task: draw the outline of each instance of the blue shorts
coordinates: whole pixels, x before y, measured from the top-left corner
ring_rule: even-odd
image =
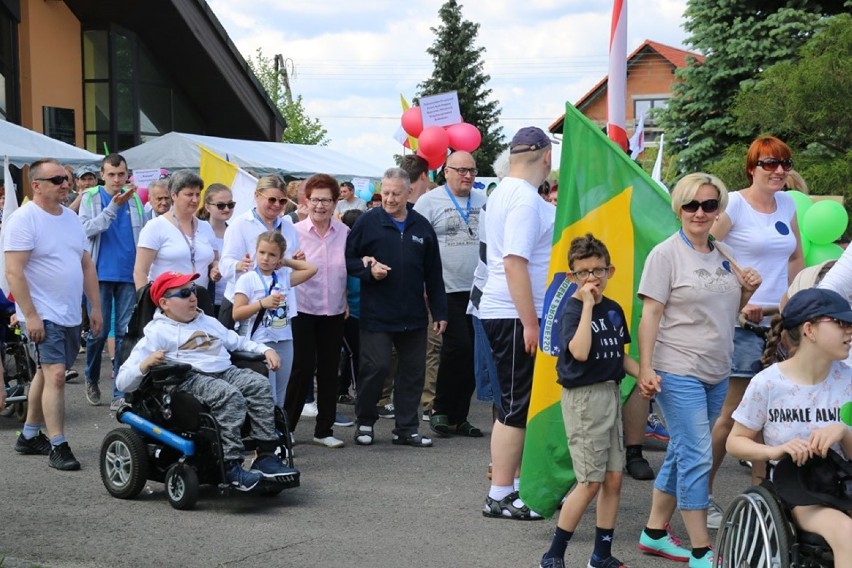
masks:
[[[736,327],[734,331],[734,347],[731,372],[730,377],[751,378],[761,370],[759,360],[762,356],[765,345],[764,340],[751,331]]]
[[[32,355],[38,365],[45,364],[63,364],[67,370],[72,367],[79,352],[81,337],[81,325],[66,327],[44,319],[45,339],[39,344],[28,343]],[[21,328],[26,336],[26,323],[21,321]]]

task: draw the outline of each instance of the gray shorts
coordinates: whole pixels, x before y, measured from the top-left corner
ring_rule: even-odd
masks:
[[[623,437],[621,395],[619,386],[614,380],[601,383],[562,390],[562,413],[575,475],[578,483],[603,483],[606,471],[623,471],[625,461],[625,451]]]
[[[67,370],[72,367],[79,352],[81,337],[81,326],[63,326],[44,319],[45,339],[40,343],[28,343],[31,355],[38,365],[45,364],[63,364]],[[26,336],[26,322],[21,322],[22,331]]]

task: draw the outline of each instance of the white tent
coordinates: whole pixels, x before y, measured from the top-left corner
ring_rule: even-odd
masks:
[[[0,120],[0,156],[5,155],[9,156],[9,163],[20,168],[42,158],[55,158],[64,164],[81,165],[99,162],[103,157],[98,155],[51,138],[4,120]]]
[[[130,169],[142,169],[165,168],[170,170],[185,168],[198,169],[200,162],[200,145],[245,169],[261,174],[282,172],[293,177],[304,178],[316,173],[326,173],[338,178],[366,177],[371,178],[380,178],[385,169],[349,157],[327,147],[233,139],[172,132],[120,153],[126,158]]]

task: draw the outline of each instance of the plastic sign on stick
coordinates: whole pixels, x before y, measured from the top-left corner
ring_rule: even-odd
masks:
[[[451,91],[449,92],[427,96],[420,98],[419,102],[421,111],[423,129],[433,126],[438,126],[443,127],[463,122],[460,111],[457,91]]]

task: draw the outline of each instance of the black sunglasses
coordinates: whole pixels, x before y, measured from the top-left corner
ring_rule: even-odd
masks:
[[[234,209],[236,204],[233,200],[229,202],[211,203],[208,204],[215,206],[218,210],[223,211],[227,208],[228,209]]]
[[[779,165],[782,167],[783,171],[788,172],[793,168],[793,162],[792,158],[789,158],[781,160],[776,158],[769,158],[756,161],[756,165],[768,172],[772,172],[776,170]]]
[[[706,213],[711,213],[717,211],[719,207],[719,199],[709,199],[700,202],[695,200],[682,204],[681,208],[684,211],[692,213],[696,212],[700,208]]]
[[[69,179],[67,175],[59,175],[46,178],[36,178],[36,181],[48,181],[55,185],[60,185],[63,183],[68,181]]]
[[[196,285],[193,285],[187,288],[182,288],[173,293],[165,294],[161,297],[168,299],[177,297],[183,299],[188,299],[193,295],[197,295]]]
[[[289,200],[287,197],[278,198],[267,196],[261,192],[257,192],[257,194],[266,198],[269,205],[273,206],[277,204],[283,207]]]

